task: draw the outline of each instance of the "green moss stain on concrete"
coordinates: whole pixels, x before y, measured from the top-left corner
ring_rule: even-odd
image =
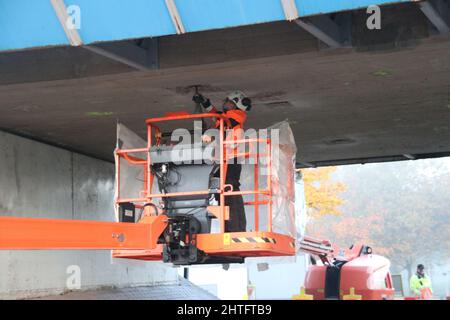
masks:
[[[392,71],[391,71],[387,69],[381,69],[377,70],[371,73],[373,76],[380,77],[384,77],[392,75]]]
[[[86,112],[85,115],[89,117],[108,117],[114,115],[114,113],[112,112],[103,112],[93,111],[91,112]]]

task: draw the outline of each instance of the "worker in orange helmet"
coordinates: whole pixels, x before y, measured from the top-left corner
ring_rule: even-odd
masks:
[[[222,111],[218,111],[212,104],[209,99],[205,98],[200,94],[196,94],[192,97],[194,102],[201,105],[207,113],[220,113],[225,115],[230,121],[233,131],[233,138],[235,138],[243,129],[244,124],[247,118],[247,113],[252,107],[250,99],[241,91],[234,91],[227,96],[223,104]],[[246,232],[246,222],[244,204],[242,195],[236,195],[234,196],[227,196],[225,199],[225,205],[229,206],[230,214],[230,219],[225,222],[225,232]],[[233,191],[239,191],[240,185],[241,165],[236,159],[232,159],[227,165],[225,184],[229,184],[233,186]],[[219,125],[219,121],[215,121],[216,129]],[[218,177],[219,173],[218,171],[215,176]]]

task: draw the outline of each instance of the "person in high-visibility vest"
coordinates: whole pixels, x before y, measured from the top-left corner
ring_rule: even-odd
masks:
[[[193,101],[198,104],[202,105],[206,112],[211,113],[221,113],[229,118],[232,128],[232,135],[231,139],[242,139],[243,126],[247,118],[247,113],[252,107],[250,99],[241,91],[234,91],[227,96],[223,104],[222,111],[218,111],[212,104],[209,99],[205,98],[200,94],[193,95]],[[243,197],[240,195],[227,196],[225,200],[225,205],[229,206],[230,214],[230,219],[225,224],[225,232],[246,232],[246,221]],[[236,158],[227,165],[225,183],[233,186],[233,191],[239,191],[240,185],[241,165]],[[219,121],[215,121],[215,127],[219,127]],[[236,156],[236,150],[233,151]],[[216,177],[219,175],[217,171]]]
[[[432,289],[431,280],[429,276],[425,274],[425,268],[423,264],[418,264],[416,274],[413,275],[410,280],[410,289],[413,294],[418,297],[422,299],[430,299],[432,296]]]

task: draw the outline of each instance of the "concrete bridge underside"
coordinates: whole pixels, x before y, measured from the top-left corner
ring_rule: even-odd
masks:
[[[367,14],[364,10],[328,15],[329,19],[344,21],[350,16],[350,23],[343,32],[348,36],[339,48],[331,48],[313,32],[306,30],[294,22],[285,21],[136,40],[131,43],[150,50],[152,63],[147,71],[138,71],[129,64],[82,47],[62,47],[0,53],[0,127],[5,130],[111,161],[115,142],[115,126],[117,118],[143,135],[145,129],[144,118],[162,116],[167,111],[193,110],[189,86],[200,84],[204,94],[219,104],[228,90],[241,89],[253,98],[254,106],[249,118],[248,127],[263,128],[279,120],[290,119],[299,147],[298,166],[307,166],[423,158],[450,155],[450,37],[439,32],[416,2],[382,7],[382,30],[368,30],[366,24]],[[118,47],[131,45],[122,41],[109,45]]]

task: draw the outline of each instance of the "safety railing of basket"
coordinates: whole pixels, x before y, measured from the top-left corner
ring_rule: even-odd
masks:
[[[267,205],[267,231],[272,232],[272,216],[271,153],[271,142],[270,138],[255,138],[232,140],[226,140],[224,133],[225,128],[231,128],[230,120],[222,114],[210,113],[204,113],[202,114],[192,114],[174,115],[157,118],[147,119],[147,147],[143,148],[125,149],[116,148],[115,153],[117,165],[116,204],[129,203],[134,203],[137,208],[142,208],[148,203],[152,203],[153,198],[202,195],[210,194],[210,190],[191,191],[167,193],[152,193],[152,187],[154,178],[151,171],[151,155],[150,151],[153,144],[154,139],[157,145],[160,142],[161,132],[156,123],[181,120],[206,119],[204,118],[218,119],[219,123],[218,127],[219,131],[219,156],[220,174],[219,206],[220,232],[223,233],[225,229],[225,199],[227,196],[246,195],[254,195],[253,201],[246,201],[243,205],[250,206],[254,206],[254,217],[255,231],[260,231],[259,214],[260,205]],[[241,144],[249,146],[248,152],[234,154],[233,157],[253,158],[254,177],[253,182],[254,186],[253,190],[232,190],[232,186],[225,184],[227,158],[226,150],[231,144],[234,149]],[[143,187],[138,198],[122,198],[120,192],[120,183],[121,169],[120,158],[125,159],[129,164],[144,167],[144,172]],[[259,187],[260,182],[259,165],[260,161],[264,156],[267,169],[266,176],[266,188],[261,190]],[[265,153],[258,153],[258,147],[261,143],[265,144]],[[140,153],[144,154],[143,158],[130,155]]]

